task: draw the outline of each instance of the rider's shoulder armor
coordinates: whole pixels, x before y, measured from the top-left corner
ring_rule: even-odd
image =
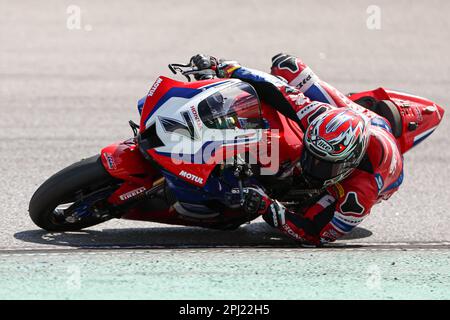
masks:
[[[372,126],[371,131],[371,136],[369,142],[368,148],[366,152],[367,158],[370,163],[372,173],[378,188],[378,192],[381,198],[382,197],[392,194],[400,185],[403,179],[403,158],[396,140],[394,136],[388,131],[380,127]]]

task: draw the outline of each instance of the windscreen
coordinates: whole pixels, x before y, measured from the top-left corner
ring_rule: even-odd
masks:
[[[241,82],[213,93],[199,103],[198,108],[199,115],[203,123],[208,127],[214,129],[263,129],[263,122],[261,118],[261,114],[260,103],[255,89],[247,83]]]

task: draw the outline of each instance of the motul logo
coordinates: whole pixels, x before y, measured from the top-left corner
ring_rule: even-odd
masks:
[[[162,82],[163,80],[160,78],[158,78],[153,85],[150,90],[148,94],[148,96],[153,96],[153,94],[154,94],[156,90]]]
[[[204,179],[197,176],[187,172],[183,170],[179,173],[179,176],[185,177],[186,179],[191,180],[197,183],[202,184]]]

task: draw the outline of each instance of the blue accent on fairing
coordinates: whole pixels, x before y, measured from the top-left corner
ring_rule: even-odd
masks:
[[[348,232],[349,232],[355,227],[351,225],[350,225],[335,217],[333,217],[331,221],[332,225],[333,224],[341,230],[347,233]]]
[[[384,119],[379,117],[376,117],[371,119],[371,125],[380,127],[384,129],[390,133],[392,133],[391,127],[390,126]]]
[[[202,189],[187,182],[179,178],[175,175],[167,171],[162,170],[162,174],[163,174],[170,190],[175,194],[175,196],[179,201],[193,203],[200,203],[208,199],[207,195]]]
[[[138,101],[137,109],[138,108],[139,115],[143,114],[142,113],[142,109],[143,111],[144,104],[146,100],[147,96],[146,96],[142,98]]]
[[[431,135],[434,131],[434,130],[430,132],[419,139],[417,139],[417,140],[413,142],[413,146],[415,146]]]
[[[324,94],[319,88],[318,85],[314,84],[309,88],[309,89],[305,91],[304,95],[308,97],[309,99],[313,101],[317,101],[329,104],[332,104],[333,102],[334,101],[329,101]]]
[[[382,191],[383,193],[398,187],[402,184],[404,176],[403,172],[403,168],[402,171],[400,175],[396,181],[391,184],[386,188],[383,190]]]
[[[244,80],[249,80],[253,81],[258,82],[270,83],[276,86],[286,86],[286,83],[282,81],[278,78],[270,74],[261,71],[243,67],[241,67],[235,71],[234,72],[232,77]]]
[[[175,175],[167,171],[163,170],[161,171],[164,176],[170,189],[174,194],[178,201],[185,203],[200,204],[204,204],[209,201],[216,200],[227,206],[239,203],[239,194],[234,194],[230,191],[235,188],[238,188],[238,182],[231,170],[225,170],[222,172],[221,179],[213,175],[209,177],[205,185],[201,188],[193,185],[187,182]]]
[[[216,82],[206,86],[200,88],[203,90],[206,90],[216,86],[224,84],[230,81],[219,81],[221,82]]]
[[[203,91],[200,89],[185,88],[179,87],[173,87],[166,92],[156,104],[148,116],[145,120],[144,123],[146,123],[156,110],[168,100],[173,97],[179,97],[189,99],[193,97]]]

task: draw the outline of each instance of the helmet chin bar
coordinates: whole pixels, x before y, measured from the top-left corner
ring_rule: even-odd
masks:
[[[337,183],[341,181],[347,177],[353,172],[355,168],[349,168],[349,170],[337,176],[330,179],[325,180],[321,180],[307,174],[303,173],[303,176],[306,182],[312,186],[312,187],[320,189],[324,189]]]
[[[347,177],[353,172],[355,168],[351,168],[346,172],[341,174],[335,177],[324,181],[323,185],[324,187],[325,188],[329,186],[333,185],[341,181]]]

